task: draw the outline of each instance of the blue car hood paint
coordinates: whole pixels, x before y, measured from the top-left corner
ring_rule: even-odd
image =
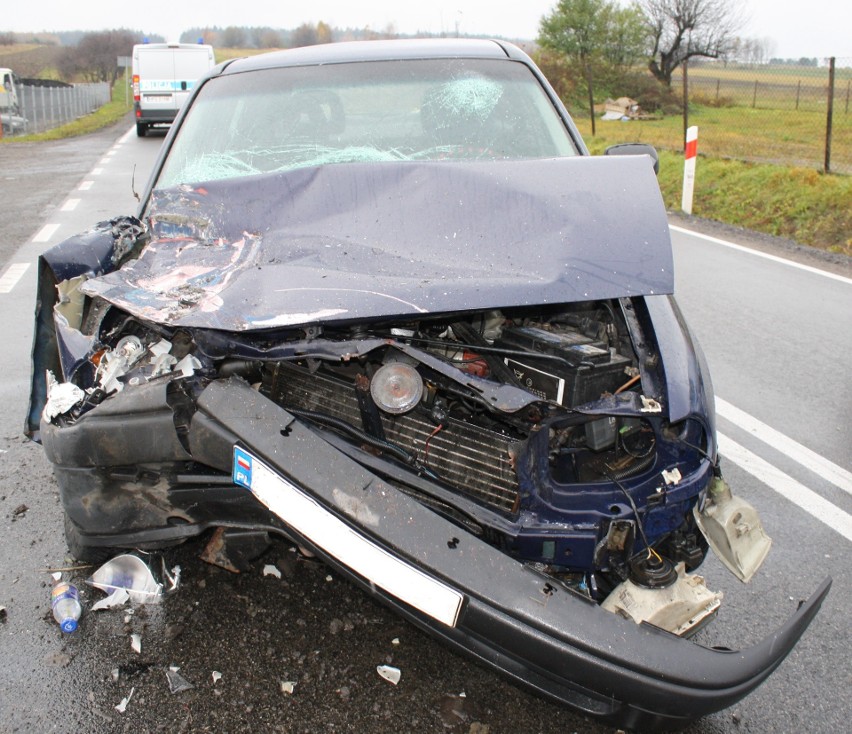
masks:
[[[242,331],[322,322],[555,303],[673,292],[671,245],[665,211],[649,159],[640,157],[582,157],[526,161],[362,163],[331,165],[155,190],[145,215],[153,236],[140,255],[113,272],[88,280],[83,289],[88,295],[101,297],[143,319],[174,326]]]

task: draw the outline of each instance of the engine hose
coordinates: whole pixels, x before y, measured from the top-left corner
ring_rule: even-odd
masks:
[[[341,419],[323,413],[287,407],[286,410],[296,416],[336,428],[376,448],[390,452],[409,465],[416,465],[417,457],[395,443],[377,438]]]

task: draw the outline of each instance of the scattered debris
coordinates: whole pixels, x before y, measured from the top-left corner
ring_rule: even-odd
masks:
[[[15,522],[19,518],[24,516],[29,509],[27,505],[21,504],[13,510],[12,515],[12,522]]]
[[[113,682],[118,682],[120,677],[120,669],[118,668],[114,668],[111,672],[111,677]]]
[[[147,564],[139,557],[129,554],[122,554],[114,558],[102,566],[88,579],[87,583],[111,594],[118,589],[123,589],[127,591],[131,602],[142,604],[159,602],[162,592],[162,585],[157,582]]]
[[[219,527],[215,530],[200,557],[205,562],[225,569],[233,573],[247,572],[251,570],[251,562],[268,549],[271,541],[268,534],[264,532]]]
[[[122,699],[120,703],[115,706],[115,709],[120,713],[124,713],[130,701],[135,690],[135,687],[132,687],[130,692],[128,696]]]
[[[464,692],[457,695],[447,694],[441,698],[438,713],[444,728],[451,730],[458,730],[461,725],[470,723],[469,732],[478,732],[485,734],[490,729],[476,720],[480,715],[475,706],[466,696]]]
[[[218,671],[213,671],[212,674],[212,678],[213,684],[215,687],[215,685],[222,677],[222,673]]]
[[[58,582],[61,580],[62,576],[61,572],[57,571],[51,574],[52,579],[56,582]]]
[[[280,681],[280,688],[281,692],[286,694],[293,695],[296,683],[295,681]]]
[[[282,577],[281,571],[274,565],[270,564],[266,564],[263,568],[263,576],[273,576],[277,578],[277,579],[281,579]]]
[[[141,653],[141,637],[138,633],[134,633],[130,635],[131,639],[131,648],[137,653]]]
[[[117,588],[108,596],[95,603],[92,607],[92,611],[98,611],[104,609],[111,609],[111,608],[124,605],[130,598],[128,591],[124,588]]]
[[[394,685],[398,684],[401,678],[401,671],[397,668],[387,665],[379,665],[377,669],[378,674],[384,679]]]
[[[170,691],[173,695],[193,688],[195,686],[178,673],[180,667],[170,666],[166,673]]]
[[[653,117],[642,110],[638,102],[628,97],[621,97],[614,100],[610,98],[606,100],[604,107],[604,113],[601,118],[608,121],[617,120],[625,121],[634,120],[653,119]]]
[[[7,608],[4,606],[0,606],[0,623],[6,623],[8,616],[7,612]]]
[[[396,646],[400,645],[400,641],[399,638],[395,638],[391,641],[392,643],[392,645]]]

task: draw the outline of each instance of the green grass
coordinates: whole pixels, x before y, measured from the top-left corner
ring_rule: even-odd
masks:
[[[755,163],[698,156],[692,215],[794,240],[801,244],[852,257],[852,177],[823,174],[808,168]],[[681,211],[684,160],[682,154],[660,150],[660,170],[658,179],[665,204],[670,211]],[[606,145],[600,138],[588,141],[590,149],[595,154],[602,153]]]

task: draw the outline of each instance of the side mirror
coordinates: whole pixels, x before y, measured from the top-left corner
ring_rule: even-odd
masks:
[[[604,155],[647,155],[651,157],[655,174],[659,174],[659,159],[657,151],[653,146],[643,143],[624,143],[611,146],[605,149]]]

